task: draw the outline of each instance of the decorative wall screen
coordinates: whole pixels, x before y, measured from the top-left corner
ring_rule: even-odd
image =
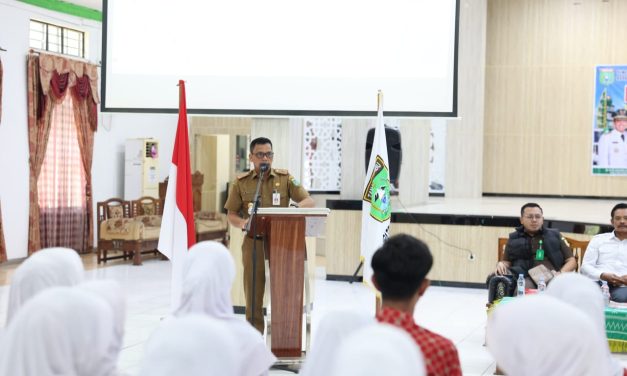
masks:
[[[341,185],[341,152],[342,126],[340,118],[306,118],[304,121],[303,140],[304,157],[303,162],[303,186],[310,191],[340,191]]]

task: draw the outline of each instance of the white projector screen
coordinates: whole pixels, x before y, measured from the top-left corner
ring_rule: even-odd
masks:
[[[378,89],[384,93],[384,110],[387,116],[457,116],[456,84],[457,80],[458,0],[183,0],[104,0],[102,112],[176,112],[178,107],[178,79],[186,80],[187,106],[190,113],[224,114],[368,116],[376,112]]]

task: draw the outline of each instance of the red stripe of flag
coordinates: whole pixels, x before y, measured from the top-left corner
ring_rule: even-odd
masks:
[[[172,163],[177,166],[176,197],[176,204],[178,209],[182,214],[185,219],[187,227],[187,245],[188,249],[195,244],[196,240],[195,235],[192,190],[189,143],[188,136],[187,111],[186,106],[185,84],[183,80],[179,80],[179,113],[177,129],[172,160]]]

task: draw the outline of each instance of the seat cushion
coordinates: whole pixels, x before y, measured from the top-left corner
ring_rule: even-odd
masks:
[[[143,238],[144,234],[144,227],[143,223],[129,218],[117,218],[113,219],[109,219],[100,223],[100,234],[99,238],[102,240],[138,240]]]
[[[145,227],[160,227],[161,225],[162,217],[159,215],[141,215],[134,218],[135,219],[143,223]]]
[[[123,218],[124,216],[123,206],[121,205],[110,205],[112,206],[108,206],[108,211],[107,215],[109,219],[114,219]]]
[[[226,230],[226,223],[220,220],[204,220],[196,219],[195,224],[196,232],[199,233],[211,232],[215,231]]]

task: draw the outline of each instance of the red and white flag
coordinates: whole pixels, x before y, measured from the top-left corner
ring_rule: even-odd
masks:
[[[182,269],[188,249],[196,243],[195,235],[190,160],[185,89],[184,80],[179,80],[179,113],[177,129],[173,151],[172,162],[170,167],[167,190],[164,206],[158,246],[158,250],[170,260],[172,265],[172,308],[176,309],[180,300],[182,280]]]

